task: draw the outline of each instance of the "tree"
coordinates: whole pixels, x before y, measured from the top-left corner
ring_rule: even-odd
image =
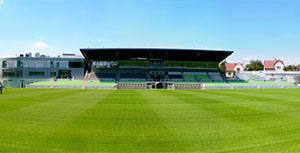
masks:
[[[249,71],[258,71],[263,70],[264,66],[260,60],[251,60],[249,64],[246,65],[246,70]]]
[[[289,65],[284,67],[284,71],[296,71],[296,66],[294,65]]]
[[[226,69],[225,71],[225,65],[227,62],[228,61],[224,61],[219,65],[219,69],[220,69],[222,73],[225,73]]]

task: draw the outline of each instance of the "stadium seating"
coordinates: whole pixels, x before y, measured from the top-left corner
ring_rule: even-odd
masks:
[[[52,85],[53,81],[40,81],[36,82],[32,82],[27,84],[27,87],[30,88],[48,88]]]
[[[208,74],[210,79],[216,81],[223,81],[223,79],[220,73],[218,72],[209,72]]]
[[[209,80],[209,78],[206,72],[204,75],[204,73],[202,74],[198,74],[196,75],[199,80]]]
[[[253,82],[247,81],[236,81],[232,80],[234,81],[230,81],[230,85],[231,83],[232,87],[237,88],[255,88],[256,87],[255,84],[251,83]]]
[[[238,79],[243,80],[250,80],[250,78],[248,74],[238,73],[237,75]]]
[[[184,84],[188,84],[195,83],[199,83],[196,81],[179,81],[175,80],[172,82],[179,84],[177,83]]]
[[[183,76],[181,75],[169,75],[169,78],[172,80],[176,79],[175,80],[183,79]]]
[[[3,80],[3,84],[5,87],[20,88],[20,80],[18,79],[9,79],[7,80]]]
[[[131,79],[121,79],[120,78],[119,83],[145,83],[145,80]]]
[[[83,80],[58,80],[57,82],[56,80],[55,88],[81,88],[83,84]]]
[[[284,87],[296,87],[297,86],[296,83],[290,83],[286,81],[280,81],[279,84]]]
[[[182,74],[184,80],[193,81],[202,80],[206,81],[210,81],[209,77],[206,72],[183,72],[183,76]]]
[[[115,79],[116,77],[116,73],[95,73],[97,77],[97,78],[101,79],[105,78],[108,79]]]
[[[182,75],[184,80],[195,80],[195,75],[191,74],[184,74]]]
[[[223,81],[214,81],[212,82],[203,82],[205,88],[208,89],[216,89],[220,88],[220,89],[224,88],[225,89],[229,89],[230,87],[227,82]]]
[[[140,73],[120,73],[120,78],[133,79],[135,78],[140,79],[145,79],[146,78],[146,74]]]
[[[115,85],[115,81],[113,80],[101,80],[103,81],[97,80],[89,80],[88,82],[87,80],[86,88],[89,89],[113,89]]]
[[[181,72],[168,72],[168,78],[172,80],[172,81],[176,80],[179,81],[183,81],[184,77],[183,79],[183,76]]]
[[[274,81],[269,81],[265,80],[263,81],[261,80],[257,80],[255,81],[257,85],[263,88],[273,87],[273,88],[277,87],[281,87]]]
[[[251,74],[250,72],[249,77],[250,77],[254,80],[263,80],[265,79],[255,74]]]

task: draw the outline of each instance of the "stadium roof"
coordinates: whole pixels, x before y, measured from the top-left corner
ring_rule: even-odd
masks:
[[[81,52],[85,59],[90,61],[93,60],[120,60],[143,59],[147,59],[145,60],[154,59],[159,59],[173,61],[199,61],[216,62],[220,62],[226,58],[234,52],[232,51],[211,50],[193,49],[181,49],[159,48],[96,48],[90,49],[92,48],[89,48],[85,49],[80,49]]]

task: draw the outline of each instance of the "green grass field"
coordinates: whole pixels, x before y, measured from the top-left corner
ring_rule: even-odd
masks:
[[[0,152],[165,152],[244,152],[299,152],[300,148],[300,89],[255,89],[233,90],[92,90],[70,89],[10,89],[4,89],[4,95],[0,95]]]

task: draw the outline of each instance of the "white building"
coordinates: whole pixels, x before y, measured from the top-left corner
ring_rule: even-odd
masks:
[[[225,64],[226,70],[226,77],[229,78],[233,78],[235,75],[236,74],[240,72],[243,72],[244,70],[244,65],[241,63],[227,63]]]
[[[278,60],[274,59],[276,60],[265,60],[264,63],[264,71],[270,71],[283,72],[284,70],[284,62],[282,60]]]

